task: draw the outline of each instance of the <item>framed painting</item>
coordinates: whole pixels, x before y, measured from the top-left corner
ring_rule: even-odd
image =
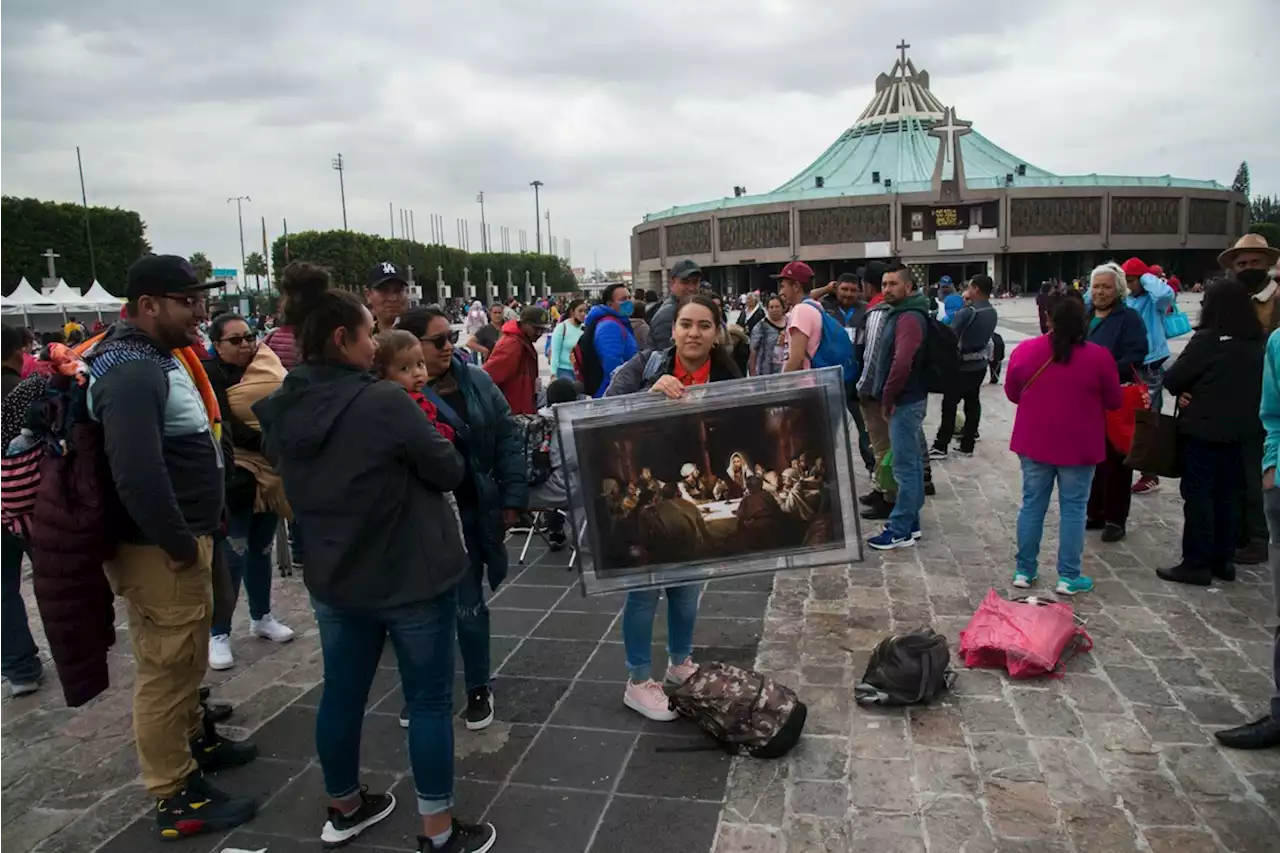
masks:
[[[828,368],[694,386],[678,401],[653,392],[565,404],[555,409],[572,519],[578,542],[578,565],[584,594],[658,587],[737,575],[838,564],[862,559],[856,488],[840,368]]]

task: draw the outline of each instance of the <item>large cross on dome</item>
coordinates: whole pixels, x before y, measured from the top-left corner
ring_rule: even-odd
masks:
[[[896,48],[900,50],[901,57],[900,60],[903,78],[905,79],[907,75],[906,54],[906,50],[912,46],[904,41],[906,39],[902,39]]]
[[[930,129],[929,134],[943,140],[944,144],[945,157],[944,162],[954,162],[955,148],[957,137],[970,133],[972,121],[956,120],[954,107],[945,107],[943,121],[936,124]]]

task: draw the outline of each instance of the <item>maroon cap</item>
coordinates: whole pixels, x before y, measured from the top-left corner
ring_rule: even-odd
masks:
[[[785,266],[779,274],[770,276],[774,280],[788,279],[793,280],[802,285],[806,286],[810,284],[814,277],[814,273],[810,266],[803,262],[797,261],[792,261]]]

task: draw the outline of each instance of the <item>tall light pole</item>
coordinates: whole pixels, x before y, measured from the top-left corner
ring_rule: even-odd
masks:
[[[227,198],[227,203],[236,202],[238,215],[240,244],[242,260],[242,276],[240,287],[244,287],[247,280],[247,275],[245,258],[246,258],[243,229],[242,202],[252,200],[248,195],[243,196]]]
[[[482,252],[490,252],[486,223],[484,207],[484,192],[479,190],[476,199],[480,206],[481,216],[481,228]]]
[[[533,180],[530,185],[535,189],[535,215],[536,237],[536,253],[541,254],[541,233],[540,229],[541,221],[541,217],[539,195],[539,188],[545,184],[539,180]]]
[[[555,253],[555,249],[552,235],[551,220],[551,212],[549,208],[545,215],[548,228],[548,253],[554,255]]]
[[[82,196],[82,204],[84,216],[84,220],[92,280],[96,282],[96,265],[87,202],[83,169],[82,165],[80,147],[76,145],[77,160]]]
[[[348,230],[347,215],[345,206],[344,163],[342,154],[338,153],[336,157],[332,160],[332,168],[339,173],[343,221],[343,230]]]

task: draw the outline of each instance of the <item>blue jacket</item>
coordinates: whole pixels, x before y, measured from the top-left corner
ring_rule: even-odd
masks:
[[[1175,301],[1175,293],[1169,285],[1153,274],[1148,273],[1140,277],[1144,292],[1140,296],[1126,295],[1125,304],[1138,313],[1141,318],[1147,334],[1147,353],[1143,365],[1169,358],[1170,353],[1164,329],[1164,317]],[[1091,290],[1085,290],[1086,305],[1091,307],[1092,303]]]
[[[1264,454],[1262,464],[1263,472],[1277,466],[1277,461],[1280,456],[1280,329],[1270,335],[1266,346],[1260,406],[1260,416],[1265,432]]]
[[[594,348],[601,362],[603,379],[594,397],[600,398],[606,394],[612,372],[631,359],[639,350],[629,319],[610,307],[597,304],[587,315],[586,324],[596,323],[593,340]]]
[[[512,416],[506,399],[487,373],[455,356],[451,370],[466,402],[466,421],[460,432],[460,446],[466,450],[466,471],[472,478],[478,498],[477,518],[463,518],[472,571],[478,573],[486,571],[491,588],[496,590],[507,574],[508,566],[502,510],[508,508],[525,509],[529,500],[520,427]],[[440,406],[438,397],[433,400],[440,409],[441,418],[458,429],[457,413]]]
[[[1120,383],[1134,382],[1134,368],[1140,368],[1145,362],[1148,350],[1148,338],[1141,316],[1134,310],[1126,305],[1117,305],[1095,328],[1091,325],[1094,317],[1092,307],[1089,312],[1087,340],[1108,350],[1116,361]]]
[[[944,316],[940,319],[944,324],[949,325],[957,312],[964,306],[964,300],[962,295],[958,293],[951,293],[943,301],[943,312]]]

